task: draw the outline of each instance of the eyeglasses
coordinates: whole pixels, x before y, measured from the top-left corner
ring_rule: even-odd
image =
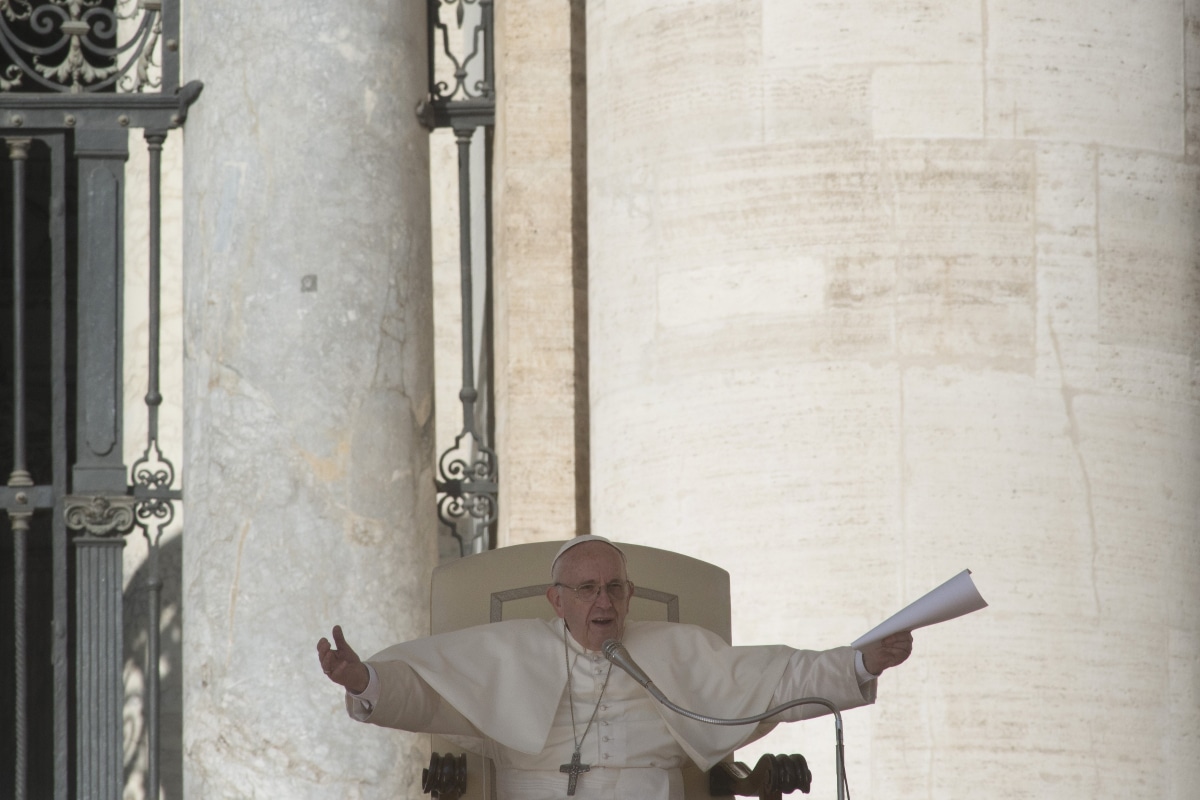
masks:
[[[615,580],[603,585],[595,582],[586,582],[574,587],[560,583],[555,583],[554,586],[571,590],[581,602],[589,603],[597,599],[602,588],[606,591],[610,599],[615,602],[624,600],[633,584],[627,581]]]

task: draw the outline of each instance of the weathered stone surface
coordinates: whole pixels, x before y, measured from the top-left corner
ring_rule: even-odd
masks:
[[[1195,163],[1200,156],[1200,60],[1195,57],[1196,52],[1200,52],[1200,0],[1185,0],[1184,8],[1185,42],[1184,46],[1185,58],[1184,84],[1186,88],[1185,117],[1185,139],[1186,155],[1191,163]]]
[[[205,93],[188,120],[185,267],[186,492],[184,706],[185,789],[188,797],[419,797],[422,737],[381,734],[347,719],[341,693],[320,674],[314,643],[337,622],[363,654],[427,630],[427,575],[434,562],[432,348],[427,137],[412,112],[425,90],[424,11],[418,4],[367,3],[321,8],[271,0],[218,2],[187,6],[187,76],[205,80]]]
[[[1048,7],[1025,0],[1004,0],[986,3],[987,132],[988,136],[1093,143],[1182,155],[1184,144],[1184,93],[1185,37],[1181,35],[1181,3],[1156,0],[1094,3],[1072,0]]]
[[[878,707],[847,715],[847,748],[854,791],[887,797],[1191,796],[1200,790],[1196,730],[1200,494],[1198,217],[1200,186],[1183,131],[1195,128],[1182,79],[1195,61],[1195,4],[1162,3],[927,3],[657,2],[598,0],[589,5],[589,45],[605,65],[589,74],[593,525],[596,533],[688,552],[731,570],[737,641],[840,645],[963,568],[972,568],[990,609],[919,633],[913,661],[883,677]],[[759,752],[802,752],[816,765],[833,764],[832,737],[824,724],[781,728],[740,756],[752,763]],[[689,88],[664,66],[702,54],[703,88]],[[738,81],[746,96],[727,100]]]
[[[934,64],[879,66],[872,71],[870,100],[873,136],[888,138],[979,138],[983,132],[983,106],[984,88],[979,63],[955,64]],[[930,91],[931,86],[937,86],[937,92]]]
[[[1200,199],[1195,188],[1200,184],[1200,169],[1181,167],[1175,159],[1143,153],[1102,153],[1097,166],[1098,190],[1100,333],[1106,343],[1197,358],[1196,330],[1200,325],[1200,269],[1179,270],[1177,264],[1200,265]]]
[[[933,0],[929,2],[887,2],[883,0],[822,0],[803,4],[779,0],[761,0],[763,59],[770,66],[802,66],[838,64],[868,64],[872,66],[937,62],[978,62],[983,36],[983,9],[982,4],[955,0]]]
[[[577,40],[582,3],[559,0],[521,0],[497,4],[497,83],[499,88],[494,170],[495,234],[494,324],[496,442],[501,470],[499,538],[502,545],[570,537],[578,530],[577,508],[582,509],[582,525],[586,526],[587,470],[586,365],[577,355],[586,345],[586,307],[578,305],[587,262],[583,150],[583,78],[572,52],[584,44]]]

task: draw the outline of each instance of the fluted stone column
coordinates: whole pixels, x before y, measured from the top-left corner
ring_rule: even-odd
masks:
[[[299,3],[288,0],[207,0],[185,7],[186,78],[204,80],[204,94],[187,122],[185,171],[186,525],[184,543],[185,790],[188,798],[418,797],[424,739],[353,723],[344,712],[342,694],[319,672],[314,643],[339,621],[362,654],[427,631],[427,577],[435,559],[428,142],[413,113],[425,90],[425,4],[412,2]]]
[[[973,568],[990,609],[917,634],[913,661],[881,679],[879,706],[846,715],[850,781],[857,797],[1193,797],[1200,793],[1200,491],[1200,245],[1200,173],[1197,168],[1200,21],[1196,3],[1113,1],[1048,6],[1035,0],[906,4],[777,0],[593,0],[587,4],[593,532],[679,550],[726,565],[733,574],[735,639],[826,647],[843,644],[962,568]],[[747,753],[802,751],[832,794],[832,730],[809,722],[774,735]]]

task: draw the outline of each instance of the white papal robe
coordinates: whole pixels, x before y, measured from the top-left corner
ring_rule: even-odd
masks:
[[[564,638],[563,620],[509,620],[425,638],[390,647],[367,661],[376,675],[378,696],[373,704],[347,694],[347,710],[353,718],[383,726],[442,735],[469,751],[492,758],[497,770],[497,792],[501,800],[539,800],[566,797],[568,777],[559,768],[571,761],[575,738],[582,736],[595,709],[595,719],[582,741],[581,756],[591,769],[579,776],[576,796],[580,800],[682,800],[683,788],[680,768],[688,758],[705,771],[738,747],[764,735],[778,722],[829,713],[822,705],[798,706],[762,725],[717,726],[690,720],[662,706],[622,669],[612,667],[600,652],[586,651],[569,634]],[[630,621],[622,640],[631,655],[668,698],[686,709],[709,716],[729,718],[750,717],[784,701],[813,695],[826,698],[842,710],[874,702],[876,681],[860,685],[852,648],[805,652],[782,646],[731,647],[709,630],[686,624]],[[571,663],[574,734],[568,700],[566,663]]]

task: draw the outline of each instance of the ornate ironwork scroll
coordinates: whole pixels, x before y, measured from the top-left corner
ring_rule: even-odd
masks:
[[[173,464],[161,454],[156,437],[152,437],[142,455],[132,466],[134,497],[136,501],[136,518],[132,521],[142,529],[149,540],[156,542],[161,536],[162,530],[174,520],[174,501],[180,499],[181,495],[174,487],[175,471]]]
[[[457,521],[468,516],[482,525],[490,525],[497,517],[498,467],[495,452],[481,442],[481,438],[474,431],[466,430],[455,439],[455,446],[444,452],[439,460],[439,478],[437,482],[439,519],[453,531],[453,535],[462,542],[461,535],[457,533]],[[463,446],[466,438],[468,446]]]
[[[134,501],[133,497],[93,495],[74,495],[66,497],[64,505],[64,515],[68,527],[73,530],[84,531],[93,536],[100,537],[119,536],[131,531],[134,525]]]
[[[182,126],[190,107],[203,87],[198,80],[179,86],[179,0],[0,0],[0,127],[59,129],[67,128],[166,129]]]
[[[160,41],[163,33],[162,0],[126,0],[104,3],[99,0],[0,0],[0,46],[7,62],[0,80],[0,90],[14,90],[78,93],[112,91],[117,88],[130,93],[162,88]],[[177,40],[167,41],[169,51],[177,50]]]
[[[495,91],[494,62],[494,0],[427,0],[429,25],[428,50],[430,85],[428,98],[418,107],[418,114],[423,124],[430,129],[439,127],[470,128],[494,125]],[[453,15],[452,24],[444,18]]]

